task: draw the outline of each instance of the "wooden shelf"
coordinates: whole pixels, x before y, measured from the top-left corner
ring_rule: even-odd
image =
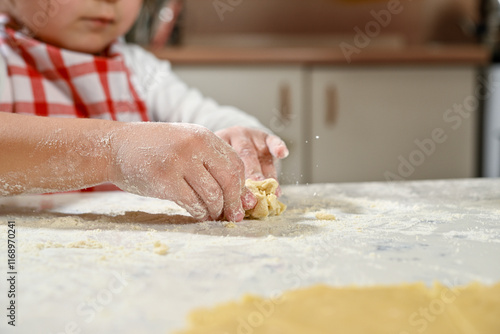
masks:
[[[315,65],[319,64],[340,65],[372,65],[376,64],[387,65],[407,64],[416,65],[427,65],[431,64],[448,65],[486,65],[490,62],[491,51],[485,47],[477,45],[459,46],[449,46],[438,45],[434,46],[420,46],[400,48],[371,48],[362,49],[359,54],[353,54],[349,63],[340,48],[320,47],[262,47],[258,48],[238,47],[223,47],[191,46],[171,47],[153,50],[149,49],[159,58],[168,60],[174,64],[280,64],[298,64]]]

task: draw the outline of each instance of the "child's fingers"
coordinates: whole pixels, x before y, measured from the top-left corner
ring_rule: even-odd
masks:
[[[287,157],[289,155],[289,151],[286,145],[283,140],[282,140],[278,137],[274,135],[268,135],[266,139],[266,143],[268,147],[271,154],[275,157],[279,159],[283,159]]]
[[[269,154],[260,157],[260,161],[262,172],[265,178],[272,178],[277,179],[277,173],[275,163],[275,158],[268,153]]]
[[[261,165],[265,178],[273,178],[277,180],[278,180],[277,174],[276,163],[275,158],[271,157],[267,160],[261,160]],[[281,188],[279,185],[276,191],[276,196],[280,197],[282,193]]]
[[[219,156],[214,160],[205,166],[210,173],[220,186],[223,193],[224,203],[224,217],[230,221],[241,221],[244,217],[244,210],[242,206],[241,197],[244,186],[245,179],[244,170],[244,163],[237,155],[235,151],[231,149],[224,154]],[[229,170],[225,167],[231,166],[233,167]],[[224,152],[223,148],[220,152]],[[226,161],[229,157],[230,161]]]
[[[278,137],[273,135],[269,135],[266,139],[267,145],[272,156],[278,159],[284,159],[289,155],[289,151],[285,143],[282,139]],[[263,167],[263,170],[265,170],[264,174],[268,173],[271,177],[277,179],[276,163],[279,161],[275,161],[272,158],[272,165],[270,166]],[[279,198],[282,194],[282,191],[280,185],[276,190],[276,194]]]
[[[243,136],[233,137],[231,142],[234,150],[236,151],[243,162],[245,167],[245,174],[246,178],[250,178],[255,180],[259,180],[264,178],[264,177],[259,158],[258,153],[253,143],[249,138]]]
[[[200,198],[193,189],[185,180],[184,180],[179,186],[177,190],[183,196],[176,200],[175,201],[176,203],[188,211],[188,213],[196,219],[200,221],[204,221],[210,219],[210,214],[206,205]]]
[[[245,187],[243,193],[242,198],[241,196],[242,203],[244,210],[249,210],[255,208],[255,207],[257,203],[257,199],[249,189]]]
[[[235,131],[231,128],[217,132],[218,135],[231,145],[238,154],[245,165],[245,177],[255,180],[262,180],[268,178],[272,178],[277,179],[276,160],[285,158],[290,154],[286,145],[279,137],[257,130],[247,129]],[[247,205],[251,208],[255,205],[253,201],[247,203],[245,199],[245,194],[242,194],[242,200],[244,208],[248,210]],[[281,195],[281,188],[278,188],[276,192],[277,197]]]
[[[257,152],[261,170],[262,170],[262,174],[264,178],[277,178],[276,168],[275,167],[275,159],[272,154],[266,140],[269,135],[262,133],[262,135],[256,136],[253,137],[253,144],[255,145]]]
[[[220,186],[210,173],[204,168],[202,168],[198,171],[192,171],[184,177],[185,180],[188,184],[203,202],[208,210],[211,219],[216,220],[221,217],[224,206],[224,202],[223,193]]]

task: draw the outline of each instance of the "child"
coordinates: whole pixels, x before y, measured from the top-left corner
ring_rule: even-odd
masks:
[[[128,192],[175,201],[197,219],[242,221],[245,210],[254,207],[257,199],[244,187],[245,178],[261,179],[276,176],[275,162],[287,156],[289,152],[282,140],[273,135],[254,118],[230,107],[221,107],[180,82],[171,71],[169,63],[159,60],[139,47],[117,41],[132,25],[141,8],[142,0],[0,0],[0,11],[5,13],[0,24],[0,188],[0,195],[52,192],[80,189],[109,182]]]

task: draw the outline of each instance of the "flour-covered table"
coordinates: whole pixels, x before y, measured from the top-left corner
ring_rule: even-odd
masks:
[[[469,179],[461,180],[379,183],[325,184],[284,187],[282,199],[289,207],[283,216],[260,221],[246,221],[233,225],[226,222],[196,222],[173,203],[119,192],[62,194],[0,198],[0,269],[3,277],[0,281],[1,333],[166,333],[185,327],[187,315],[191,309],[240,298],[245,292],[268,296],[287,290],[322,283],[334,286],[385,284],[422,281],[429,284],[436,280],[451,286],[477,281],[488,284],[500,281],[500,179]],[[8,262],[8,240],[15,240],[15,261]],[[9,305],[15,304],[15,327],[8,325]],[[332,213],[337,220],[318,220],[317,213]],[[14,287],[6,280],[13,276]],[[16,297],[8,296],[13,287]]]

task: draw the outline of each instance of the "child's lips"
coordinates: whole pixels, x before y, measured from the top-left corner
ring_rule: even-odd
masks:
[[[93,28],[99,29],[101,28],[105,28],[113,24],[116,21],[112,18],[104,17],[83,17],[85,18],[81,19]]]

